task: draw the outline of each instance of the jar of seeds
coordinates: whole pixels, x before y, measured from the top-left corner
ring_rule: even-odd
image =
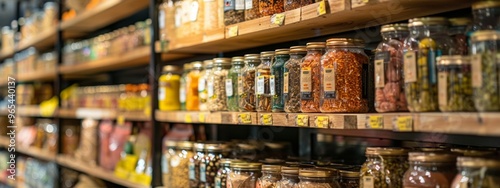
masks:
[[[290,49],[278,49],[276,50],[275,51],[275,58],[271,68],[270,85],[270,93],[272,96],[272,111],[275,112],[280,112],[284,111],[284,97],[283,93],[284,83],[284,63],[290,59],[289,50]]]
[[[326,170],[314,169],[300,169],[299,172],[299,177],[300,181],[298,185],[299,185],[300,188],[338,188],[335,183],[334,175],[335,174],[330,171]]]
[[[255,188],[256,186],[257,180],[261,175],[260,169],[262,164],[260,163],[246,163],[242,162],[244,163],[233,163],[229,166],[231,166],[231,170],[227,178],[227,183],[228,187],[233,188]]]
[[[178,142],[175,151],[175,155],[171,157],[170,164],[172,176],[171,181],[171,185],[175,185],[177,187],[189,187],[189,159],[193,157],[194,155],[193,150],[192,152],[193,146],[193,142],[183,141],[182,142]]]
[[[300,66],[301,67],[300,74],[300,84],[301,112],[320,112],[320,87],[321,67],[320,62],[326,46],[326,42],[311,42],[307,44],[307,53],[302,62]]]
[[[281,176],[280,172],[281,170],[281,166],[279,165],[262,165],[262,176],[258,179],[256,188],[277,188],[278,186],[279,181],[281,180]]]
[[[399,148],[391,148],[371,147],[366,148],[366,161],[363,165],[360,172],[360,187],[371,186],[375,188],[390,187],[403,187],[403,181],[402,181],[404,173],[408,168],[407,155],[407,151],[403,149]]]
[[[200,167],[200,181],[202,185],[202,187],[209,188],[214,188],[215,186],[215,181],[216,173],[218,172],[219,168],[217,164],[221,159],[227,157],[229,154],[229,148],[227,144],[217,143],[206,143],[205,146],[206,156],[201,160]]]
[[[195,143],[194,146],[195,155],[189,159],[189,187],[192,188],[199,188],[204,187],[204,183],[203,186],[200,182],[200,164],[205,155],[204,143]]]
[[[282,178],[281,179],[278,183],[279,186],[277,187],[284,188],[299,188],[298,184],[300,180],[299,179],[299,167],[297,166],[282,166],[281,170],[281,174]]]
[[[303,57],[307,54],[306,46],[292,46],[290,49],[290,59],[286,62],[284,66],[283,81],[283,88],[284,108],[285,112],[293,113],[300,112],[300,79],[296,79],[300,77],[300,68]]]
[[[239,106],[240,112],[252,112],[256,110],[255,105],[255,87],[256,69],[261,63],[259,54],[247,54],[244,56],[245,66],[243,70],[241,84],[238,84]],[[239,91],[241,87],[241,92]]]
[[[228,110],[231,111],[239,111],[239,104],[238,106],[240,92],[243,92],[242,88],[244,88],[238,84],[242,84],[243,77],[244,63],[244,58],[240,56],[236,57],[232,57],[232,66],[228,73],[228,78],[227,78],[225,83],[226,87],[226,91]]]
[[[442,56],[437,58],[438,74],[438,97],[439,109],[444,112],[463,111],[474,111],[473,91],[471,83],[471,71],[470,58],[467,56],[461,56],[457,55],[455,56]]]
[[[226,83],[226,80],[228,76],[228,72],[231,67],[231,58],[214,58],[214,66],[212,69],[212,73],[209,78],[209,83],[211,82],[213,85],[213,93],[209,99],[208,107],[210,111],[226,111],[227,109]]]
[[[200,99],[199,103],[199,107],[200,111],[208,111],[208,96],[207,81],[211,72],[213,65],[213,60],[206,60],[204,61],[203,62],[203,69],[201,73],[199,74],[201,75],[199,79],[198,86],[199,99]]]
[[[274,56],[274,51],[266,51],[261,53],[261,63],[256,69],[255,87],[256,89],[255,93],[256,95],[256,111],[261,112],[271,112],[271,96],[270,86],[271,66]]]

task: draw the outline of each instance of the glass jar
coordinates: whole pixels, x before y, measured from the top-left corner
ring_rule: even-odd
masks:
[[[261,63],[259,54],[247,54],[244,56],[245,66],[243,69],[241,84],[238,84],[239,88],[238,87],[239,101],[239,106],[240,112],[252,112],[256,110],[255,105],[256,105],[255,98],[255,87],[256,69]],[[241,87],[241,92],[239,91]]]
[[[283,81],[283,88],[284,108],[285,112],[292,113],[301,112],[300,93],[300,77],[300,70],[301,70],[300,66],[303,58],[307,53],[306,46],[292,46],[290,49],[290,59],[286,62],[284,66]]]
[[[216,174],[219,169],[217,165],[221,159],[229,156],[229,148],[227,144],[219,143],[208,143],[210,144],[205,144],[205,146],[206,156],[201,160],[200,167],[200,181],[205,188],[214,188],[215,186],[215,178]]]
[[[252,188],[256,187],[257,180],[261,175],[260,169],[262,164],[260,163],[231,163],[230,168],[231,166],[231,170],[227,178],[227,183],[228,187],[233,188]]]
[[[164,186],[167,187],[173,187],[173,185],[171,184],[174,174],[172,174],[172,169],[170,165],[171,160],[175,155],[176,142],[172,141],[165,141],[165,147],[162,158],[162,181]]]
[[[256,100],[255,104],[256,108],[256,111],[261,112],[271,112],[271,97],[272,97],[270,89],[270,85],[271,67],[274,57],[274,51],[266,51],[260,53],[261,61],[262,62],[256,69],[255,88]]]
[[[261,16],[270,16],[274,14],[284,12],[284,0],[259,0],[259,11]]]
[[[337,184],[335,184],[335,181],[333,172],[325,170],[313,169],[300,169],[299,172],[299,177],[300,181],[298,185],[299,185],[300,188],[339,188]]]
[[[243,91],[241,86],[240,88],[240,84],[242,84],[243,75],[244,67],[244,59],[242,56],[232,57],[232,66],[228,73],[228,77],[225,82],[226,86],[226,90],[227,102],[228,110],[234,112],[239,111],[239,104],[238,106],[239,99],[239,95],[241,95]]]
[[[447,187],[451,184],[456,173],[455,163],[456,161],[456,155],[448,153],[428,152],[409,152],[409,159],[410,167],[406,172],[403,179],[403,187],[415,187],[428,188],[443,187]]]
[[[324,52],[326,44],[325,42],[311,42],[306,44],[307,53],[302,62],[300,66],[301,67],[300,74],[300,93],[301,112],[320,112],[320,107],[319,109],[320,101],[320,75],[321,77],[320,69],[321,71],[320,65],[321,57]]]
[[[198,87],[199,79],[201,75],[202,65],[202,63],[198,61],[191,63],[192,68],[188,75],[188,78],[186,84],[187,88],[186,93],[186,110],[191,111],[198,111],[199,109],[199,102]]]
[[[158,97],[159,107],[160,111],[171,111],[180,110],[179,92],[180,82],[180,75],[179,77],[180,68],[176,66],[168,65],[163,67],[163,72],[159,79]]]
[[[259,8],[259,0],[244,0],[245,4],[245,11],[244,13],[245,17],[245,21],[256,19],[261,17],[261,16]]]
[[[200,165],[202,161],[202,160],[205,156],[205,144],[203,143],[195,143],[194,146],[195,155],[189,159],[189,171],[188,175],[189,179],[189,187],[192,188],[203,188],[204,186],[205,185],[200,182],[201,173],[200,169]]]
[[[461,56],[457,55],[455,56],[442,56],[437,58],[438,74],[438,97],[439,109],[443,112],[470,111],[474,111],[473,91],[471,83],[472,78],[471,75],[471,69],[470,58],[467,56]]]
[[[500,44],[500,32],[493,30],[475,31],[471,38],[471,50],[472,86],[474,90],[474,101],[476,109],[481,112],[488,111],[496,111],[500,110],[500,84],[499,66],[498,62],[500,59],[497,48]]]
[[[473,24],[472,29],[473,31],[486,30],[499,30],[500,7],[500,2],[496,1],[492,1],[484,0],[482,1],[478,1],[474,3],[473,3],[472,7],[473,19]]]
[[[468,43],[469,39],[468,38],[471,27],[471,23],[472,21],[468,18],[451,18],[453,19],[449,19],[450,24],[449,35],[452,39],[458,55],[468,55],[468,50],[469,48]]]
[[[150,45],[151,43],[151,28],[152,20],[149,18],[144,21],[145,25],[144,27],[143,36],[144,42],[143,40],[143,45]]]
[[[339,183],[342,188],[359,188],[359,179],[360,175],[359,171],[349,171],[341,170],[339,171],[340,175],[340,179]]]
[[[226,26],[229,25],[234,24],[245,21],[245,1],[239,0],[238,1],[234,0],[224,0],[224,23]]]
[[[297,166],[282,166],[281,169],[281,179],[278,183],[278,187],[283,188],[299,188],[298,184],[300,180],[299,179],[299,167]]]
[[[322,56],[321,61],[320,108],[321,112],[368,112],[367,93],[367,85],[366,81],[368,64],[369,60],[363,49],[364,45],[364,41],[359,39],[339,38],[336,38],[327,40],[327,52]]]
[[[281,166],[279,165],[262,165],[262,171],[261,169],[262,175],[262,176],[258,178],[257,183],[257,188],[277,188],[278,186],[279,181],[281,180],[281,176],[280,172],[281,170]]]
[[[204,61],[203,62],[203,69],[201,73],[199,74],[201,75],[198,82],[198,93],[200,101],[199,102],[199,110],[202,111],[208,111],[208,95],[207,82],[211,73],[211,72],[213,65],[213,60],[206,60]]]
[[[361,168],[360,173],[360,187],[364,187],[368,186],[373,185],[372,187],[376,188],[387,187],[402,187],[403,183],[402,179],[405,172],[408,168],[407,155],[407,151],[403,149],[397,148],[389,148],[371,147],[366,148],[366,161]]]
[[[284,63],[290,59],[289,50],[290,49],[278,49],[276,50],[275,51],[275,58],[273,63],[271,67],[270,86],[270,93],[272,97],[272,111],[275,112],[280,112],[284,111],[284,98],[283,94],[284,76]]]
[[[144,28],[145,30],[146,25],[145,21],[138,21],[140,22],[136,22],[135,25],[136,28],[134,36],[135,35],[137,39],[137,47],[140,47],[145,45],[144,41],[145,39],[145,33]]]
[[[231,58],[214,58],[214,65],[211,76],[209,78],[209,82],[213,83],[212,89],[213,93],[209,99],[208,107],[210,111],[226,111],[227,109],[226,82],[228,76],[228,72],[231,67]]]
[[[410,35],[405,41],[403,49],[404,53],[404,66],[405,94],[410,112],[423,112],[438,111],[437,81],[437,75],[436,58],[442,55],[454,55],[455,53],[452,42],[447,33],[447,28],[448,22],[446,18],[438,17],[427,17],[423,18],[414,18],[409,25]]]
[[[467,157],[458,157],[457,161],[457,165],[459,172],[455,177],[451,185],[452,188],[497,188],[500,184],[500,160],[497,158],[489,158]]]
[[[467,148],[453,148],[452,147],[451,152],[456,153],[461,156],[479,157],[483,157],[495,155],[495,150],[487,150],[489,149],[484,150],[480,150]]]
[[[189,159],[193,157],[194,155],[193,150],[192,152],[193,147],[193,143],[191,142],[186,141],[182,141],[177,143],[177,147],[175,149],[175,155],[173,155],[170,161],[171,172],[172,176],[171,181],[171,185],[175,185],[177,187],[189,187]]]
[[[57,4],[53,2],[46,2],[44,5],[44,13],[42,26],[44,30],[47,29],[51,28],[57,21],[57,15],[58,11]]]
[[[239,163],[244,162],[239,160],[233,159],[221,159],[218,163],[218,169],[217,173],[215,177],[215,188],[227,188],[227,176],[229,175],[230,169],[230,165],[233,163]]]
[[[375,108],[377,112],[389,112],[408,111],[404,91],[403,68],[403,55],[402,53],[403,41],[408,35],[408,29],[407,24],[391,24],[382,26],[381,33],[383,40],[378,46],[376,50],[374,66],[375,66]]]
[[[287,11],[299,8],[301,7],[301,0],[284,0],[284,11]]]
[[[192,67],[191,64],[187,63],[183,65],[183,73],[180,78],[179,94],[179,98],[181,109],[182,110],[186,110],[186,94],[188,89],[187,86],[188,75]]]

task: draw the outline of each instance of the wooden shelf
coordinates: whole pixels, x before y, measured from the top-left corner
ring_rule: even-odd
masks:
[[[37,105],[26,105],[22,106],[17,106],[16,115],[24,116],[29,117],[40,117],[41,115],[40,111],[40,107]]]
[[[53,80],[56,78],[57,74],[55,71],[50,72],[44,71],[40,71],[36,72],[22,73],[17,75],[17,81],[20,82],[41,81],[48,81]]]
[[[125,179],[122,179],[115,176],[113,172],[108,171],[100,167],[95,165],[91,165],[84,162],[79,161],[76,159],[72,157],[62,155],[58,155],[60,156],[57,156],[57,162],[58,164],[71,169],[82,172],[89,175],[108,181],[125,187],[144,188],[149,187],[143,185],[131,182]]]
[[[146,8],[149,4],[149,1],[143,0],[107,0],[102,2],[94,8],[90,10],[84,12],[71,19],[63,21],[60,25],[61,30],[62,30],[70,36],[74,37],[77,36],[94,31],[101,28],[111,24],[141,10]]]
[[[18,146],[17,148],[16,146],[16,151],[23,154],[30,156],[34,158],[41,159],[47,161],[55,161],[56,159],[56,155],[48,152],[47,150],[42,149],[34,147],[24,147]]]
[[[362,35],[357,36],[369,41],[371,36],[367,36],[371,31],[363,31],[362,29],[367,27],[385,24],[438,13],[470,7],[472,1],[462,0],[442,0],[438,1],[432,0],[380,0],[380,2],[371,0],[364,4],[356,4],[351,8],[351,0],[332,0],[327,7],[330,7],[325,15],[318,15],[317,9],[320,2],[297,9],[285,12],[284,24],[280,26],[271,23],[271,16],[243,22],[233,25],[228,26],[215,32],[206,32],[198,36],[190,36],[184,39],[179,39],[170,41],[168,51],[174,53],[180,52],[197,53],[213,53],[233,51],[283,42],[327,35],[353,30],[360,30]]]
[[[20,42],[19,43],[16,49],[16,51],[21,51],[30,47],[34,47],[38,50],[46,49],[55,45],[56,39],[57,30],[56,28],[52,28],[52,29],[45,30],[41,32],[37,35],[30,38],[24,39]]]
[[[150,121],[151,117],[147,114],[142,111],[132,112],[121,112],[114,109],[110,109],[88,108],[82,108],[70,109],[62,108],[58,110],[58,117],[65,118],[69,118],[82,119],[86,118],[101,119],[117,119],[118,117],[122,118],[127,121]]]
[[[15,51],[10,51],[0,50],[0,61],[2,61],[7,58],[9,58],[13,56]]]

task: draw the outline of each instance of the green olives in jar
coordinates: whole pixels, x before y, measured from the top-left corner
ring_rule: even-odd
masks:
[[[438,93],[439,109],[444,112],[463,111],[475,111],[473,99],[472,93],[473,94],[471,82],[471,71],[470,58],[466,56],[442,56],[437,58],[438,62],[437,64],[438,68]]]
[[[361,168],[360,175],[360,187],[387,188],[399,188],[403,186],[402,180],[405,172],[408,168],[407,155],[407,150],[400,148],[393,148],[371,147],[366,148],[366,155],[367,159]]]

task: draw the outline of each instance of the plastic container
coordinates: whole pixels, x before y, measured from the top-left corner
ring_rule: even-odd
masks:
[[[300,93],[301,112],[320,112],[320,82],[321,72],[320,74],[321,67],[320,62],[326,46],[326,42],[311,42],[306,44],[307,53],[303,60],[301,64],[300,77]]]
[[[186,93],[186,110],[191,111],[198,111],[199,109],[199,102],[198,87],[199,79],[201,75],[202,65],[202,63],[198,61],[191,63],[192,68],[188,75],[188,78],[186,84],[187,88]]]
[[[438,74],[438,97],[439,109],[444,112],[469,111],[474,111],[475,109],[474,105],[472,83],[470,58],[467,56],[461,56],[457,55],[455,56],[442,56],[437,58]]]
[[[239,1],[233,0],[224,0],[224,23],[226,26],[229,25],[234,24],[245,21],[245,1],[243,0],[237,0]]]
[[[298,184],[300,180],[299,177],[299,167],[297,166],[282,166],[281,169],[281,179],[278,183],[278,187],[283,188],[299,188],[299,186]]]
[[[369,60],[363,49],[365,42],[359,39],[341,38],[327,39],[327,52],[322,56],[321,61],[320,108],[321,112],[368,112],[367,93],[367,83],[366,83],[368,64]]]
[[[270,16],[274,14],[284,12],[284,0],[259,0],[259,11],[261,16]]]
[[[205,148],[205,144],[203,143],[196,143],[192,146],[194,146],[194,150],[195,154],[189,159],[189,171],[188,175],[189,179],[189,187],[193,188],[204,187],[200,181],[200,173],[201,173],[200,169],[200,165],[206,154]],[[205,175],[204,173],[203,171],[203,175]]]
[[[245,63],[244,64],[244,59],[242,56],[232,57],[232,66],[228,73],[228,77],[225,82],[226,89],[225,87],[227,99],[228,111],[232,111],[234,112],[239,111],[239,96],[243,93],[239,93],[244,91],[238,89],[243,87],[239,85],[242,84],[242,83],[244,67]]]
[[[489,1],[483,0],[485,1],[478,1],[474,3],[473,3],[472,7],[473,19],[473,24],[472,29],[473,31],[486,30],[499,30],[500,4],[500,2],[496,1]]]
[[[266,52],[261,52],[260,56],[261,60],[261,64],[256,68],[255,85],[255,94],[256,100],[255,104],[256,108],[256,111],[261,112],[271,112],[271,98],[272,98],[270,86],[271,86],[270,82],[271,72],[271,67],[274,57],[274,51],[264,51]]]
[[[262,175],[259,179],[258,177],[257,186],[258,187],[262,188],[266,187],[275,188],[278,186],[279,182],[281,179],[282,178],[280,173],[281,169],[281,166],[279,165],[262,165]]]
[[[290,59],[286,62],[284,66],[283,81],[283,88],[284,108],[285,112],[294,113],[301,111],[300,92],[300,76],[300,70],[301,70],[300,66],[302,62],[302,58],[306,55],[307,51],[306,50],[306,46],[292,46],[290,49]]]
[[[171,172],[172,176],[171,181],[171,185],[175,185],[177,187],[189,187],[189,159],[193,157],[194,155],[193,150],[192,152],[193,147],[193,143],[191,142],[186,141],[182,141],[177,143],[177,147],[175,149],[175,153],[172,157],[170,161]]]
[[[299,172],[299,177],[300,181],[299,184],[298,184],[300,188],[339,188],[337,183],[336,183],[334,178],[334,174],[332,171],[315,169],[300,169]]]
[[[453,18],[449,19],[450,25],[449,34],[453,41],[458,55],[468,55],[469,45],[468,46],[469,40],[468,36],[470,36],[472,20],[469,18],[463,17],[465,18]]]
[[[459,173],[455,177],[451,186],[453,188],[489,188],[498,187],[500,184],[500,160],[497,158],[489,158],[467,157],[458,157],[457,161],[457,165]]]
[[[232,169],[231,170],[227,178],[227,181],[228,187],[232,187],[234,188],[241,187],[245,187],[252,188],[256,187],[257,181],[257,180],[261,175],[260,169],[262,164],[260,163],[232,163],[230,167]]]
[[[213,60],[207,60],[203,61],[203,69],[201,73],[199,74],[201,75],[198,81],[199,109],[201,111],[208,111],[208,91],[207,87],[209,76],[210,76],[213,65]]]
[[[211,111],[226,111],[227,109],[226,83],[226,80],[228,76],[228,72],[231,67],[231,58],[214,58],[214,66],[212,69],[212,73],[209,77],[209,83],[213,83],[213,94],[210,96],[208,105],[209,103],[208,109]]]
[[[402,51],[404,38],[408,37],[408,28],[406,24],[391,24],[382,26],[381,32],[383,40],[378,46],[376,50],[374,66],[375,68],[375,108],[377,112],[389,112],[408,111],[404,92],[403,63],[403,56]]]
[[[408,168],[407,155],[407,151],[403,149],[399,148],[389,148],[371,147],[366,148],[366,154],[367,160],[363,165],[360,172],[360,187],[370,186],[371,185],[374,187],[403,187],[403,176],[405,172]]]
[[[244,57],[245,65],[242,76],[241,84],[239,84],[238,92],[239,94],[239,106],[240,112],[252,112],[256,110],[255,90],[256,70],[257,66],[261,63],[259,54],[246,54]],[[241,92],[239,91],[241,87]]]
[[[284,64],[290,59],[289,50],[290,49],[278,49],[276,50],[275,51],[275,58],[273,63],[271,67],[270,88],[270,93],[272,97],[272,111],[275,112],[280,112],[284,111],[284,97],[283,93],[284,85]]]
[[[406,172],[403,179],[403,187],[417,187],[428,188],[443,187],[447,187],[451,184],[456,173],[455,163],[456,161],[456,155],[449,153],[425,152],[409,152],[409,159],[410,167]]]
[[[179,94],[179,98],[181,109],[182,110],[186,110],[186,96],[188,88],[187,83],[188,75],[192,67],[191,64],[187,63],[183,65],[183,73],[180,78]]]

